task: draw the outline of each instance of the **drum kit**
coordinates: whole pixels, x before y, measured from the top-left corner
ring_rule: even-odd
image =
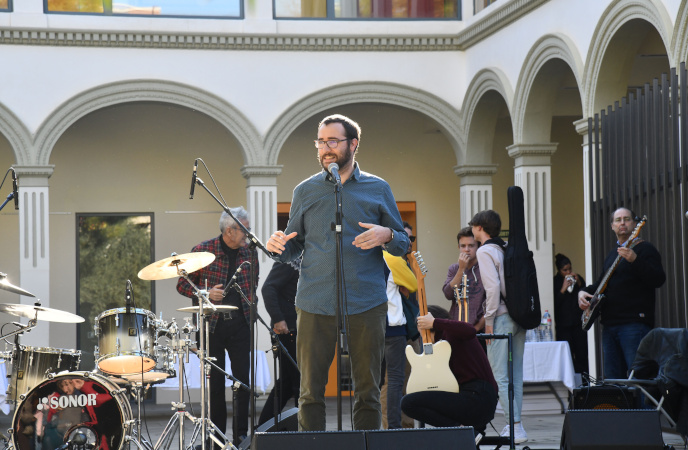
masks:
[[[199,436],[202,450],[213,440],[221,449],[234,449],[233,443],[208,419],[208,392],[207,379],[212,363],[208,357],[206,321],[216,311],[226,312],[237,307],[211,304],[206,291],[198,288],[188,279],[188,274],[209,265],[215,257],[212,253],[198,252],[172,256],[146,266],[137,275],[144,280],[159,280],[183,277],[189,282],[199,300],[199,306],[179,308],[178,311],[199,314],[194,326],[189,316],[180,327],[173,318],[170,323],[158,318],[150,311],[129,306],[107,310],[96,317],[94,326],[98,344],[94,351],[96,366],[92,371],[79,370],[82,351],[44,347],[32,347],[19,344],[19,336],[35,327],[38,321],[73,323],[85,322],[82,317],[68,312],[40,306],[40,300],[34,304],[0,304],[0,312],[29,319],[28,324],[13,322],[17,329],[1,336],[8,343],[7,338],[14,336],[13,350],[0,353],[12,366],[6,399],[16,408],[5,448],[15,450],[54,450],[58,449],[91,450],[118,450],[134,446],[141,450],[169,449],[179,431],[178,449],[192,448]],[[141,401],[150,386],[176,376],[175,361],[179,371],[179,402],[172,402],[173,416],[154,445],[141,435]],[[189,350],[199,356],[201,376],[201,418],[195,417],[187,411],[184,401],[184,363],[189,364]],[[34,298],[30,292],[9,283],[5,274],[0,273],[0,289]],[[185,418],[195,424],[190,443],[185,446],[184,427]],[[130,394],[138,405],[136,420],[129,399]],[[198,350],[192,337],[197,331],[200,341]],[[235,390],[242,384],[235,379]]]

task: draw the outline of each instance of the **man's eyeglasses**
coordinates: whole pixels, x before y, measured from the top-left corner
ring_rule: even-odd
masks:
[[[234,226],[230,227],[231,229],[242,232],[243,234],[243,230],[242,229],[238,227],[232,227]],[[250,233],[251,231],[251,227],[246,227],[246,228]]]
[[[314,140],[315,146],[317,149],[322,148],[326,145],[331,149],[337,148],[340,142],[344,141],[348,141],[351,139],[331,139],[327,140]]]
[[[416,238],[417,237],[413,235],[409,235],[410,242],[413,243],[415,242]]]

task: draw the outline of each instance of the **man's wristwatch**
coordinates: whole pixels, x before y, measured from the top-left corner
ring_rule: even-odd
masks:
[[[394,230],[390,228],[389,229],[391,232],[391,239],[387,242],[382,244],[382,248],[385,250],[387,250],[387,244],[393,240],[394,238]]]

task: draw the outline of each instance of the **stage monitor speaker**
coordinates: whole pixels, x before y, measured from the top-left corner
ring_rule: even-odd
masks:
[[[253,437],[250,449],[256,450],[294,449],[303,450],[366,450],[366,440],[364,431],[326,431],[324,432],[292,432],[256,433]]]
[[[641,409],[639,392],[635,387],[604,385],[602,386],[594,386],[582,387],[574,389],[572,396],[572,400],[569,406],[569,410],[578,410],[582,409],[587,410],[593,409],[598,410],[623,409]]]
[[[281,413],[278,417],[278,421],[277,428],[275,428],[274,418],[256,428],[256,433],[277,432],[289,432],[298,431],[298,408],[292,408]],[[251,448],[250,444],[252,440],[250,436],[242,442],[237,448],[239,450],[245,450]]]
[[[452,428],[408,429],[369,431],[366,432],[367,450],[383,450],[409,448],[420,449],[446,449],[469,450],[476,450],[474,431],[472,427],[456,427]]]
[[[561,449],[566,450],[660,450],[664,448],[660,422],[659,412],[654,410],[569,410],[566,415],[563,426],[561,441]]]

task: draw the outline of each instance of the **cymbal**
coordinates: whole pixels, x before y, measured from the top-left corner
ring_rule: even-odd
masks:
[[[31,319],[36,318],[41,321],[71,323],[81,323],[86,320],[80,316],[65,311],[39,306],[41,305],[13,304],[0,304],[0,311],[8,314],[20,317],[25,317]]]
[[[193,252],[179,255],[174,254],[170,257],[157,261],[145,267],[138,272],[138,278],[145,280],[161,280],[179,277],[178,269],[184,269],[188,274],[207,266],[214,261],[215,255],[208,252]]]
[[[215,311],[209,306],[205,305],[203,309],[203,314],[211,314],[215,312],[229,312],[233,310],[237,310],[239,307],[228,305],[215,305],[216,311]],[[197,313],[199,309],[198,306],[190,306],[186,307],[178,308],[177,311],[184,312]]]
[[[35,297],[35,295],[19,287],[12,285],[7,279],[7,275],[0,272],[0,289],[15,293],[21,295],[31,297]]]

